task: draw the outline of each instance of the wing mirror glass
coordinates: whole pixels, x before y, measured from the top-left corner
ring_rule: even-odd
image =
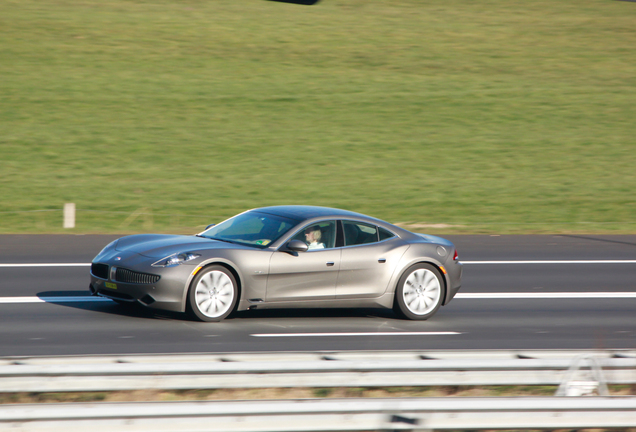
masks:
[[[296,239],[291,241],[287,244],[287,248],[292,251],[299,252],[304,252],[308,250],[308,245],[304,242],[300,240]]]

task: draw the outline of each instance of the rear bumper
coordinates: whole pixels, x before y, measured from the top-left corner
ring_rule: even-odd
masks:
[[[444,267],[447,271],[447,285],[448,289],[447,291],[445,300],[443,304],[445,305],[449,303],[455,296],[460,289],[461,288],[463,272],[463,265],[458,261],[453,261],[449,263]]]

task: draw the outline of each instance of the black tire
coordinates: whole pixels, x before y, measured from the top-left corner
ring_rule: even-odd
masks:
[[[197,320],[207,322],[217,322],[222,320],[232,313],[237,303],[239,294],[237,282],[233,274],[225,267],[218,265],[212,265],[201,270],[195,277],[190,286],[187,298],[188,302],[188,312],[191,317]]]
[[[394,304],[394,311],[405,318],[413,320],[425,320],[433,316],[441,306],[445,296],[445,283],[438,269],[431,264],[419,263],[408,268],[399,279],[396,289]]]

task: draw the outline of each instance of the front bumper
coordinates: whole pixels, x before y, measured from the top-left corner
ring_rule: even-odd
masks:
[[[181,312],[185,312],[185,297],[191,274],[196,267],[189,265],[182,265],[169,268],[157,268],[151,267],[149,262],[143,263],[137,263],[101,260],[91,265],[90,280],[90,290],[92,294],[110,298],[117,301],[134,302],[153,308]],[[107,272],[103,271],[107,267]]]

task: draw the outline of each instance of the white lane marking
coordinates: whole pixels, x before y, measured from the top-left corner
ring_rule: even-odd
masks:
[[[577,299],[588,299],[607,298],[611,299],[624,298],[636,298],[636,292],[547,292],[543,293],[525,292],[517,293],[507,292],[501,293],[459,293],[453,298],[464,299],[550,299],[554,298]]]
[[[22,263],[16,263],[14,264],[0,264],[0,268],[14,268],[35,267],[84,267],[91,266],[91,263]]]
[[[509,261],[466,261],[460,260],[461,264],[472,265],[495,265],[500,264],[504,265],[515,264],[636,264],[636,260],[531,260]],[[15,264],[1,263],[0,268],[40,267],[87,267],[91,266],[91,263],[13,263]]]
[[[36,303],[45,303],[49,302],[54,303],[87,302],[100,302],[111,301],[110,299],[99,297],[77,296],[60,296],[56,297],[0,297],[0,304],[13,304]]]
[[[512,264],[635,264],[636,260],[528,260],[524,261],[459,261],[463,264],[474,265],[480,265],[505,264],[503,265]]]
[[[347,337],[356,336],[394,336],[398,335],[403,336],[426,336],[449,335],[458,335],[463,333],[455,332],[372,332],[350,333],[346,333],[284,333],[262,334],[252,334],[249,336],[266,338],[279,337],[324,337],[343,336]]]
[[[493,292],[489,293],[458,293],[454,299],[552,299],[556,298],[567,299],[592,299],[605,298],[609,299],[632,298],[636,298],[636,292],[547,292],[543,293],[529,292],[504,292],[498,293]],[[56,303],[89,302],[109,302],[113,300],[104,297],[84,296],[65,296],[43,297],[32,296],[30,297],[0,297],[0,304]],[[389,335],[394,333],[389,332],[387,333],[372,333],[374,334]],[[425,334],[429,335],[438,333],[425,332],[427,333],[412,333],[415,334]],[[351,335],[368,335],[371,333],[356,333]],[[335,335],[341,335],[341,333],[335,333]]]

